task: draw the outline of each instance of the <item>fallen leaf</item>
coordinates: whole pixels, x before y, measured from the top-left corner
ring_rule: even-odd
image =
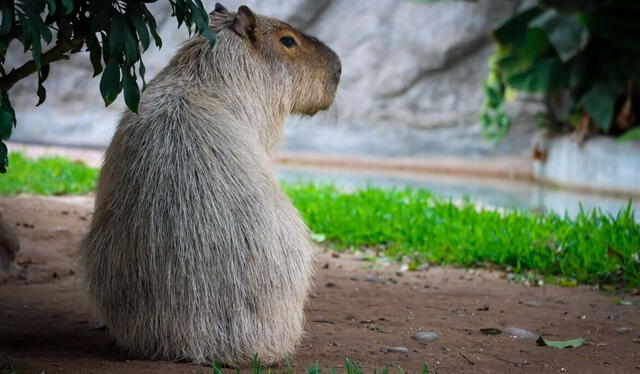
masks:
[[[540,336],[536,342],[538,346],[547,346],[562,349],[571,347],[575,348],[581,346],[584,342],[584,338],[579,338],[563,341],[553,341],[547,340]]]
[[[499,329],[495,328],[482,328],[484,329],[480,329],[480,331],[482,334],[489,335],[499,335],[503,332]]]
[[[573,287],[577,286],[577,281],[573,279],[566,279],[567,278],[560,280],[561,281],[557,284],[560,286],[565,287]]]
[[[634,304],[630,301],[623,300],[623,299],[622,299],[617,298],[613,299],[614,304],[618,305],[629,306],[633,305]]]
[[[379,328],[374,325],[369,325],[368,328],[369,330],[380,333],[384,333],[386,334],[390,332],[388,331],[386,331]]]

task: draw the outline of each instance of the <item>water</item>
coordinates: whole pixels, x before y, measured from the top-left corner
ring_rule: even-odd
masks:
[[[410,187],[427,189],[440,196],[457,199],[467,197],[485,204],[498,207],[534,210],[540,212],[553,212],[574,217],[579,213],[581,207],[588,212],[597,207],[604,212],[615,216],[621,209],[625,209],[632,197],[615,197],[561,190],[519,181],[440,175],[397,173],[302,167],[277,167],[276,174],[280,180],[292,182],[305,181],[332,183],[344,188],[354,188],[370,186],[385,188],[399,188]],[[636,198],[632,202],[636,220],[640,223],[640,210]]]

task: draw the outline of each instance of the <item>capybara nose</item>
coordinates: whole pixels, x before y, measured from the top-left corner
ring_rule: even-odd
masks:
[[[342,71],[341,63],[338,60],[337,65],[336,63],[333,70],[334,76],[334,81],[337,85],[339,83]]]

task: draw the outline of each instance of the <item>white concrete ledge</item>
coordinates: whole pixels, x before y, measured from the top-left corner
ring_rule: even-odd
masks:
[[[582,145],[569,136],[544,136],[539,138],[536,145],[538,160],[534,160],[533,171],[535,179],[545,183],[573,189],[629,195],[640,195],[640,141],[621,142],[611,137],[602,136],[590,138]]]

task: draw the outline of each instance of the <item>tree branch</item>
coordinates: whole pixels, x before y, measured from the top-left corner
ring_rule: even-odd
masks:
[[[70,58],[65,54],[72,50],[81,47],[85,39],[79,38],[81,39],[71,39],[58,44],[48,51],[41,55],[41,64],[45,65],[55,61]],[[36,66],[35,61],[32,60],[25,63],[17,69],[14,69],[0,79],[0,84],[3,90],[7,91],[13,87],[13,85],[22,79],[30,75],[36,71]]]
[[[84,37],[78,37],[71,40],[71,35],[73,30],[68,21],[62,14],[57,21],[59,27],[57,35],[57,43],[53,48],[41,55],[41,65],[46,65],[52,62],[70,58],[66,54],[73,50],[81,47],[84,42]],[[34,59],[25,63],[18,68],[13,70],[0,78],[0,85],[6,92],[14,86],[20,80],[36,72],[36,65]],[[20,26],[18,25],[12,33],[17,37]]]

